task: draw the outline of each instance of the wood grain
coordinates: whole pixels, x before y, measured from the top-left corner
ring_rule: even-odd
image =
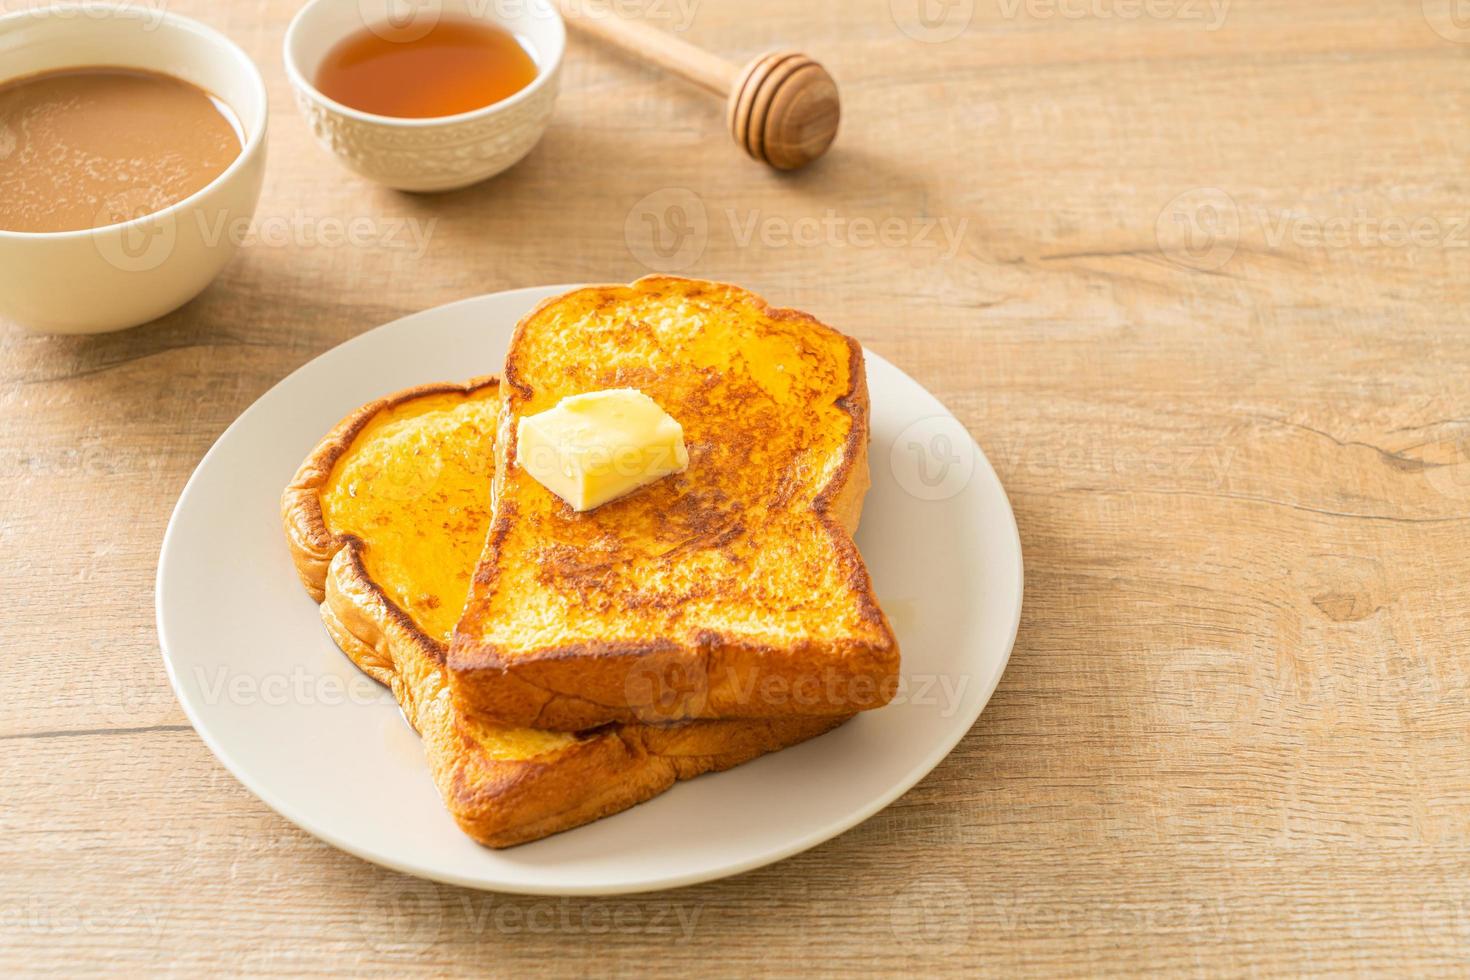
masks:
[[[1098,975],[1139,973],[1464,975],[1470,971],[1470,235],[1470,31],[1458,31],[1448,0],[1233,0],[1217,22],[1208,3],[953,1],[917,18],[918,0],[648,4],[650,14],[736,64],[773,47],[798,47],[827,64],[844,92],[844,129],[831,155],[797,175],[779,176],[732,150],[720,111],[702,93],[587,43],[572,44],[556,122],[528,161],[493,183],[436,198],[398,195],[351,178],[314,144],[290,99],[278,52],[294,2],[168,4],[228,32],[256,57],[271,86],[271,165],[252,240],[209,292],[154,326],[89,340],[0,332],[0,567],[8,692],[0,726],[0,959],[7,974],[114,969],[137,973],[623,975],[844,973]],[[782,864],[717,884],[613,901],[522,899],[440,887],[381,871],[299,833],[234,782],[193,733],[167,687],[153,626],[152,585],[162,529],[188,474],[220,432],[273,382],[322,351],[395,316],[486,291],[551,282],[624,279],[669,267],[737,282],[843,327],[935,391],[979,438],[1010,491],[1027,553],[1027,605],[1011,666],[985,715],[948,760],[902,800],[852,832]]]

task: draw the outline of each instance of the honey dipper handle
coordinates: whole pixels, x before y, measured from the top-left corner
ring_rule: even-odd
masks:
[[[638,58],[655,64],[723,98],[728,96],[740,75],[738,67],[645,22],[623,19],[598,0],[559,0],[565,19],[572,28],[600,39]]]

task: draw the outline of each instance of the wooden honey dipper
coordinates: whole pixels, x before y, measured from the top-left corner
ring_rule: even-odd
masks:
[[[593,0],[560,0],[568,22],[577,30],[602,40],[642,60],[659,66],[727,100],[727,121],[732,137],[750,156],[779,170],[796,170],[823,155],[835,139],[840,117],[839,93],[833,78],[818,62],[799,52],[779,51],[756,57],[742,68],[643,22],[623,19]]]

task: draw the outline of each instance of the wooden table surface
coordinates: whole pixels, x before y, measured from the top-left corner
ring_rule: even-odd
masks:
[[[316,146],[292,103],[278,53],[292,0],[168,4],[224,30],[257,58],[271,89],[270,171],[248,243],[211,290],[158,324],[86,340],[0,331],[0,563],[7,693],[0,734],[0,970],[333,974],[488,971],[508,976],[847,973],[1470,973],[1470,23],[1448,0],[924,0],[635,0],[630,5],[737,61],[785,43],[823,59],[843,86],[845,125],[832,156],[806,173],[779,178],[735,154],[716,104],[686,86],[580,42],[570,49],[556,121],[532,157],[498,181],[443,197],[404,197],[353,178]],[[1010,493],[1026,551],[1026,608],[1009,670],[979,723],[935,773],[873,820],[796,858],[722,883],[614,900],[527,899],[441,887],[383,871],[312,839],[260,803],[213,759],[169,691],[153,622],[153,580],[162,532],[186,477],[226,426],[279,378],[323,351],[399,315],[485,292],[541,283],[627,279],[662,268],[737,282],[838,325],[934,390],[984,446]]]

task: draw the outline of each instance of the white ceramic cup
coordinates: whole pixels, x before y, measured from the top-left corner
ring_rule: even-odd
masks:
[[[244,132],[243,150],[227,169],[202,189],[170,207],[127,221],[92,229],[46,233],[0,231],[0,316],[38,333],[96,333],[127,328],[156,318],[184,304],[207,286],[231,258],[258,201],[266,155],[267,96],[261,76],[246,54],[224,35],[193,20],[143,6],[81,4],[39,8],[0,17],[0,83],[50,70],[92,66],[144,69],[170,75],[203,88],[229,106]]]
[[[373,181],[401,190],[427,192],[457,189],[494,176],[517,163],[535,146],[549,123],[555,103],[566,42],[565,27],[554,2],[540,0],[311,0],[293,18],[284,40],[284,63],[301,111],[319,141],[352,171]],[[479,109],[450,116],[423,118],[390,117],[356,110],[325,96],[312,82],[330,48],[356,32],[390,26],[396,36],[427,30],[441,18],[486,20],[521,37],[537,65],[537,77],[525,88],[508,98]]]

